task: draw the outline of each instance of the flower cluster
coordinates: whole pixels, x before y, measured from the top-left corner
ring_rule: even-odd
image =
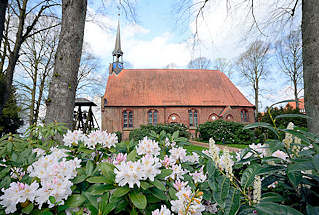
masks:
[[[18,182],[12,182],[9,188],[5,190],[6,189],[2,189],[3,194],[0,198],[0,204],[5,207],[6,207],[5,211],[7,214],[12,213],[14,213],[17,209],[16,205],[19,203],[23,203],[27,201],[33,202],[35,200],[37,192],[39,185],[38,183],[34,182],[30,185],[25,184]]]
[[[254,181],[253,190],[253,202],[256,204],[260,202],[261,196],[261,180],[260,176],[256,176]]]
[[[124,186],[128,184],[130,188],[133,188],[135,183],[139,188],[140,186],[140,181],[143,180],[149,179],[153,182],[155,176],[161,173],[162,172],[158,169],[161,167],[161,162],[160,164],[159,159],[148,154],[143,157],[139,160],[135,162],[130,161],[126,162],[124,161],[117,165],[116,166],[117,168],[113,170],[116,175],[115,181],[120,185],[118,186]]]
[[[69,180],[73,178],[77,175],[76,169],[80,167],[81,160],[76,158],[73,160],[67,160],[65,159],[67,151],[63,149],[51,148],[51,154],[40,157],[38,161],[34,162],[31,166],[28,167],[27,171],[30,177],[34,177],[40,179],[40,185],[34,181],[31,185],[15,182],[11,183],[9,188],[5,190],[1,189],[4,194],[0,197],[1,201],[0,204],[6,208],[6,213],[12,213],[17,210],[16,205],[28,201],[37,203],[40,209],[44,203],[48,203],[49,207],[55,206],[50,202],[49,197],[52,196],[56,199],[57,204],[63,205],[68,196],[72,194],[71,186],[74,184]]]
[[[54,206],[49,200],[49,196],[53,196],[59,204],[63,205],[68,196],[72,194],[71,187],[74,184],[69,180],[75,178],[77,173],[76,169],[80,167],[81,160],[77,158],[70,160],[66,160],[66,150],[55,148],[51,148],[52,154],[48,155],[42,157],[28,168],[29,175],[32,177],[36,177],[40,179],[42,187],[37,191],[37,196],[36,201],[39,205],[39,208],[41,208],[43,203],[48,203],[50,208]]]
[[[70,147],[73,145],[78,145],[79,141],[83,141],[85,146],[91,149],[95,149],[98,144],[101,144],[103,147],[110,148],[118,143],[118,138],[116,134],[114,133],[108,133],[105,131],[95,131],[91,132],[88,136],[84,135],[82,131],[78,130],[74,130],[76,131],[69,131],[64,135],[63,140],[65,146],[69,146]]]
[[[176,194],[176,195],[178,199],[177,200],[173,200],[170,202],[172,206],[171,205],[171,210],[174,212],[178,213],[180,215],[200,215],[205,209],[204,205],[201,204],[202,197],[203,193],[201,192],[192,192],[191,188],[187,185],[185,186],[180,188]]]
[[[93,132],[92,132],[88,135],[89,136],[84,138],[84,143],[87,147],[91,149],[95,149],[97,145],[97,144],[101,144],[103,147],[110,148],[118,143],[118,138],[116,134],[114,133],[108,133],[105,131],[95,131]]]
[[[203,172],[203,167],[199,170],[201,171],[195,171],[194,173],[190,173],[190,174],[193,178],[193,179],[196,184],[199,183],[203,183],[207,178],[205,174]]]
[[[162,205],[160,210],[158,209],[154,210],[152,213],[152,215],[171,215],[171,211],[168,209],[167,209],[166,205]]]
[[[144,139],[139,141],[138,146],[136,148],[137,154],[140,155],[144,155],[149,154],[154,156],[158,156],[160,153],[160,148],[157,142],[148,138],[149,137],[144,137]]]

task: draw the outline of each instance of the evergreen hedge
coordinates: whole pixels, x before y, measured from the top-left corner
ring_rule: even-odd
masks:
[[[250,130],[243,130],[244,125],[240,123],[221,120],[217,120],[212,122],[207,122],[203,124],[200,124],[197,130],[197,134],[198,134],[201,141],[208,142],[208,141],[211,137],[219,144],[248,144],[262,142],[259,139],[254,137],[254,132]]]
[[[141,125],[141,127],[133,130],[133,131],[130,132],[129,139],[132,140],[132,139],[136,141],[139,140],[143,139],[146,136],[150,136],[151,131],[153,130],[155,133],[160,134],[161,131],[165,131],[167,134],[171,134],[172,135],[175,131],[179,131],[179,136],[182,137],[189,138],[190,136],[190,132],[189,134],[188,129],[185,125],[181,124],[177,124],[173,123],[175,124],[164,124],[150,125],[152,124],[145,125]]]

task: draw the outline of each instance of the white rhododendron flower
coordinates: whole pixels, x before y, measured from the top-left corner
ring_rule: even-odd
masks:
[[[285,152],[278,150],[273,153],[272,154],[273,157],[275,157],[285,160],[289,157],[288,156]]]
[[[165,207],[167,206],[166,205],[162,205],[160,210],[158,209],[154,210],[152,213],[152,215],[171,215],[171,211]]]
[[[80,130],[74,130],[73,132],[69,130],[68,130],[66,134],[63,137],[63,141],[65,146],[67,146],[71,147],[73,145],[78,145],[78,142],[83,140],[84,136],[83,132]]]
[[[169,166],[175,164],[175,161],[171,160],[170,157],[169,158],[166,154],[163,160],[161,160],[162,165],[166,168],[169,168]]]
[[[141,161],[143,173],[145,174],[143,174],[145,181],[148,177],[151,181],[154,181],[154,177],[162,172],[158,169],[161,167],[161,163],[160,163],[158,158],[154,158],[154,157],[148,154],[143,157],[142,157]]]
[[[5,193],[0,197],[0,204],[6,208],[5,211],[8,214],[13,213],[17,210],[16,205],[19,203],[23,203],[27,201],[33,202],[35,200],[37,192],[39,185],[37,182],[33,182],[31,185],[25,184],[18,182],[12,182],[9,188],[7,189],[2,188],[1,192]]]
[[[193,152],[192,155],[187,155],[186,157],[186,161],[192,163],[196,164],[197,163],[199,162],[199,158],[200,158],[198,154],[195,152]]]
[[[113,170],[116,175],[115,181],[120,185],[118,186],[124,186],[128,184],[130,188],[133,188],[135,184],[139,187],[140,187],[140,181],[149,179],[154,182],[155,175],[156,176],[161,173],[160,169],[161,165],[159,159],[148,154],[147,154],[139,160],[135,162],[130,161],[126,162],[124,161],[117,165],[116,166],[117,168]]]
[[[188,183],[189,182],[184,182],[179,179],[178,179],[176,180],[175,180],[173,184],[174,188],[178,191],[180,191],[186,187]]]
[[[143,140],[140,140],[136,149],[138,155],[144,155],[149,154],[154,156],[158,156],[160,153],[160,147],[159,147],[157,142],[148,138],[149,137],[144,137]]]
[[[52,153],[48,155],[39,158],[39,160],[35,162],[30,166],[29,166],[27,171],[31,177],[36,177],[40,179],[42,187],[37,190],[36,195],[35,201],[39,204],[40,209],[44,203],[49,204],[49,208],[55,206],[49,201],[49,197],[51,196],[55,197],[57,203],[59,201],[59,205],[63,205],[68,196],[72,194],[71,186],[74,184],[69,180],[75,178],[77,173],[76,169],[81,167],[81,160],[77,158],[70,160],[66,160],[66,154],[67,150],[55,148],[51,148]]]
[[[115,182],[118,183],[119,186],[125,186],[127,183],[131,189],[132,188],[133,188],[135,183],[139,188],[140,186],[140,180],[142,180],[144,175],[142,169],[142,167],[140,161],[132,162],[133,161],[129,161],[127,162],[121,162],[121,164],[116,166],[117,168],[114,169],[114,173],[116,174]]]
[[[112,163],[115,165],[119,165],[121,162],[126,161],[127,157],[127,154],[124,154],[121,153],[117,154],[114,158],[114,159]]]
[[[249,145],[249,149],[250,148],[259,153],[260,157],[264,157],[267,156],[267,152],[268,148],[267,150],[267,145],[263,144],[265,145],[263,145],[259,143],[260,144],[255,144],[257,145],[253,144]]]
[[[183,175],[187,173],[187,171],[183,169],[182,168],[180,164],[176,165],[177,164],[173,165],[172,165],[170,169],[174,170],[173,171],[169,177],[174,180],[180,179],[184,179]]]
[[[195,171],[194,173],[190,173],[191,177],[192,176],[195,183],[202,183],[207,179],[206,175],[203,173],[203,167],[199,170],[201,171]]]
[[[176,148],[173,148],[169,150],[170,154],[170,159],[176,162],[176,161],[180,160],[181,162],[185,162],[186,160],[186,150],[184,148],[180,147]]]

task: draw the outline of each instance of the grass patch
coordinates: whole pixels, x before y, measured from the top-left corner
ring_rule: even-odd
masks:
[[[208,148],[196,145],[191,145],[193,144],[187,146],[183,146],[187,151],[191,153],[192,152],[196,152],[204,150],[208,150],[206,149]]]
[[[237,148],[242,149],[247,148],[250,146],[243,144],[216,144],[219,145],[229,147]]]

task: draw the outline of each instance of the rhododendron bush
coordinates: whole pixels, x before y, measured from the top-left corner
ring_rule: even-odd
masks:
[[[179,136],[178,131],[171,135],[164,132],[154,134],[139,141],[124,142],[118,143],[117,135],[103,131],[94,131],[87,135],[79,131],[66,131],[61,142],[54,142],[49,134],[53,135],[57,132],[47,132],[44,136],[40,131],[24,138],[10,135],[2,138],[0,144],[1,165],[0,170],[0,183],[1,189],[0,198],[1,214],[139,214],[150,214],[154,215],[169,214],[232,214],[297,214],[318,214],[319,165],[318,138],[310,133],[298,130],[290,123],[287,129],[281,130],[263,122],[246,126],[247,130],[258,126],[267,127],[279,137],[275,140],[269,140],[264,145],[252,144],[247,148],[237,153],[219,150],[212,136],[207,150],[194,152],[186,151],[183,146],[189,144],[187,139]],[[284,139],[280,139],[280,131],[285,133]]]

